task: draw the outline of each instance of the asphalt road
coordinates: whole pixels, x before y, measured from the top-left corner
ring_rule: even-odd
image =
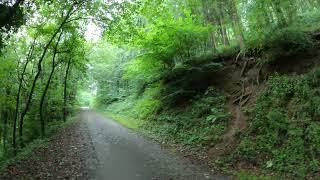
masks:
[[[97,166],[94,173],[96,179],[107,180],[173,180],[178,179],[189,180],[224,179],[228,178],[220,176],[215,176],[203,168],[193,164],[188,160],[168,150],[161,148],[161,146],[122,126],[110,119],[108,119],[97,113],[87,110],[83,110],[81,113],[82,122],[87,123],[87,124],[98,162]]]

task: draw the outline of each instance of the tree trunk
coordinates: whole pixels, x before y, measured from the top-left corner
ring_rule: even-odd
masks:
[[[13,142],[14,154],[16,154],[16,129],[18,116],[19,112],[20,96],[23,84],[23,82],[27,67],[33,55],[34,48],[36,40],[36,38],[35,38],[32,44],[30,49],[25,63],[23,69],[21,76],[19,80],[19,84],[18,91],[16,97],[16,101],[14,117],[13,122]]]
[[[274,9],[278,22],[279,26],[283,27],[287,26],[287,22],[286,20],[283,12],[280,5],[280,0],[273,0],[271,1],[272,3],[272,8]]]
[[[225,25],[225,17],[223,9],[223,3],[219,1],[218,4],[217,8],[215,8],[216,14],[216,21],[219,26],[219,29],[223,43],[226,46],[230,45],[230,43],[227,35],[227,31]]]
[[[3,136],[2,134],[3,140],[3,148],[5,152],[7,148],[7,146],[6,148],[7,134],[7,130],[8,116],[8,112],[6,108],[5,107],[2,111],[2,115],[3,113],[2,117],[4,121],[3,124]]]
[[[210,37],[210,42],[212,50],[212,52],[216,52],[217,50],[216,40],[215,33],[213,30],[212,33],[211,31],[209,35]]]
[[[238,13],[237,7],[236,0],[232,0],[232,13],[233,27],[236,37],[237,40],[241,50],[245,48],[244,37],[244,36],[243,32],[242,27]]]
[[[49,41],[46,45],[43,52],[41,57],[38,62],[38,70],[34,78],[31,89],[28,96],[26,105],[24,109],[21,114],[20,120],[19,133],[20,145],[23,146],[23,127],[25,115],[26,115],[31,105],[32,100],[36,84],[40,76],[40,74],[42,70],[42,63],[47,52],[49,47],[56,36],[67,22],[73,9],[73,7],[69,9],[66,16],[63,21],[58,28],[54,33]]]
[[[55,62],[57,51],[58,46],[61,39],[62,33],[64,32],[61,32],[54,48],[54,52],[52,60],[52,68],[48,79],[46,84],[45,88],[41,97],[39,109],[40,116],[41,128],[41,134],[43,138],[45,135],[45,123],[43,109],[45,98],[49,88],[53,75],[55,71],[56,62],[55,64]]]
[[[66,70],[64,80],[64,99],[63,114],[63,118],[64,122],[66,122],[67,116],[67,87],[68,83],[67,85],[68,76],[71,64],[71,57],[68,61]]]

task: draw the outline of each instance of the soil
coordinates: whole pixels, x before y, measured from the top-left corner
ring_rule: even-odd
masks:
[[[88,127],[80,121],[78,120],[62,129],[55,135],[53,136],[45,146],[41,146],[33,150],[32,154],[25,158],[8,166],[0,175],[0,179],[92,179],[93,175],[92,172],[95,168],[97,163],[97,159],[93,148],[91,139],[88,135],[89,131]]]

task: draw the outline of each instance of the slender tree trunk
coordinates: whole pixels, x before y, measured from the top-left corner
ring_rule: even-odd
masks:
[[[64,122],[66,122],[67,116],[67,85],[69,72],[71,64],[71,57],[68,61],[66,70],[64,80],[64,99],[63,114],[63,118]]]
[[[296,18],[296,17],[298,10],[298,4],[295,2],[290,1],[289,3],[288,12],[287,17],[288,15],[288,24],[289,24],[293,23]]]
[[[244,49],[245,47],[244,36],[242,28],[242,22],[241,24],[237,8],[236,0],[232,0],[232,11],[233,27],[234,31],[236,35],[236,38],[240,47],[240,49]]]
[[[208,6],[208,2],[207,0],[203,0],[201,1],[203,8],[202,12],[205,19],[204,24],[213,23],[212,17],[212,13],[213,13],[211,9],[210,10]],[[209,39],[210,49],[213,51],[211,52],[216,52],[217,48],[217,42],[215,33],[216,33],[213,29],[210,33],[209,31]]]
[[[223,26],[222,25],[221,30],[222,36],[224,45],[227,46],[231,45],[230,44],[227,33],[226,28]]]
[[[212,50],[212,52],[216,52],[217,48],[216,41],[215,32],[213,31],[212,30],[209,34],[210,38],[210,42]]]
[[[31,105],[34,92],[36,84],[40,76],[42,69],[42,63],[47,52],[49,47],[56,36],[67,22],[73,9],[73,7],[69,9],[69,10],[63,21],[58,28],[54,33],[44,48],[44,50],[41,57],[38,62],[38,70],[34,78],[31,89],[28,96],[26,105],[24,109],[21,114],[20,119],[19,129],[20,145],[23,146],[23,127],[25,115],[26,115]]]
[[[272,7],[274,10],[275,11],[278,22],[278,24],[282,27],[283,27],[287,26],[287,22],[285,18],[285,17],[280,5],[280,0],[273,0],[271,1],[272,3]]]
[[[229,40],[227,35],[227,31],[225,25],[225,15],[223,9],[223,4],[220,0],[218,3],[218,5],[215,9],[216,13],[216,21],[219,26],[219,29],[223,43],[226,46],[230,45]]]
[[[8,112],[6,108],[5,108],[1,111],[3,111],[2,114],[3,114],[2,117],[4,121],[3,124],[3,148],[5,152],[7,148],[6,146],[7,136],[7,132],[8,116]]]
[[[12,134],[13,140],[13,144],[14,154],[16,154],[16,130],[17,122],[19,111],[20,96],[23,84],[23,82],[27,67],[33,55],[34,48],[36,40],[35,38],[34,40],[29,51],[26,61],[23,68],[21,76],[19,80],[19,84],[18,91],[16,97],[16,101],[14,117],[13,122],[13,136]]]
[[[41,134],[43,138],[45,135],[45,126],[44,113],[43,111],[45,98],[47,94],[52,78],[55,71],[55,67],[56,65],[55,61],[57,53],[57,49],[63,32],[61,32],[54,48],[54,52],[52,60],[52,68],[48,79],[46,84],[45,88],[41,97],[39,109],[40,116],[41,128]]]
[[[7,140],[8,124],[8,120],[9,122],[11,117],[12,119],[12,110],[13,110],[9,105],[10,101],[8,101],[8,98],[5,98],[5,100],[4,105],[2,110],[3,112],[3,116],[2,118],[4,119],[3,126],[3,135],[2,133],[3,139],[3,146],[4,152],[6,152],[7,146]],[[8,87],[5,88],[5,94],[4,92],[5,97],[10,97],[12,95],[11,91],[12,90]]]

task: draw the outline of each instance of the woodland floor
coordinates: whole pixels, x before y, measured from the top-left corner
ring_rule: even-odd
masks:
[[[89,130],[85,123],[78,120],[62,129],[54,136],[50,139],[47,145],[36,148],[30,156],[9,166],[5,171],[0,174],[0,179],[92,179],[93,175],[92,173],[96,166],[97,160],[91,141],[89,134]]]
[[[191,179],[228,179],[228,177],[212,175],[208,168],[199,163],[195,163],[185,158],[180,155],[168,150],[136,133],[94,112],[88,111],[82,111],[79,120],[57,133],[49,142],[47,146],[36,148],[30,156],[22,160],[11,165],[0,175],[0,179],[107,179],[150,180]]]

